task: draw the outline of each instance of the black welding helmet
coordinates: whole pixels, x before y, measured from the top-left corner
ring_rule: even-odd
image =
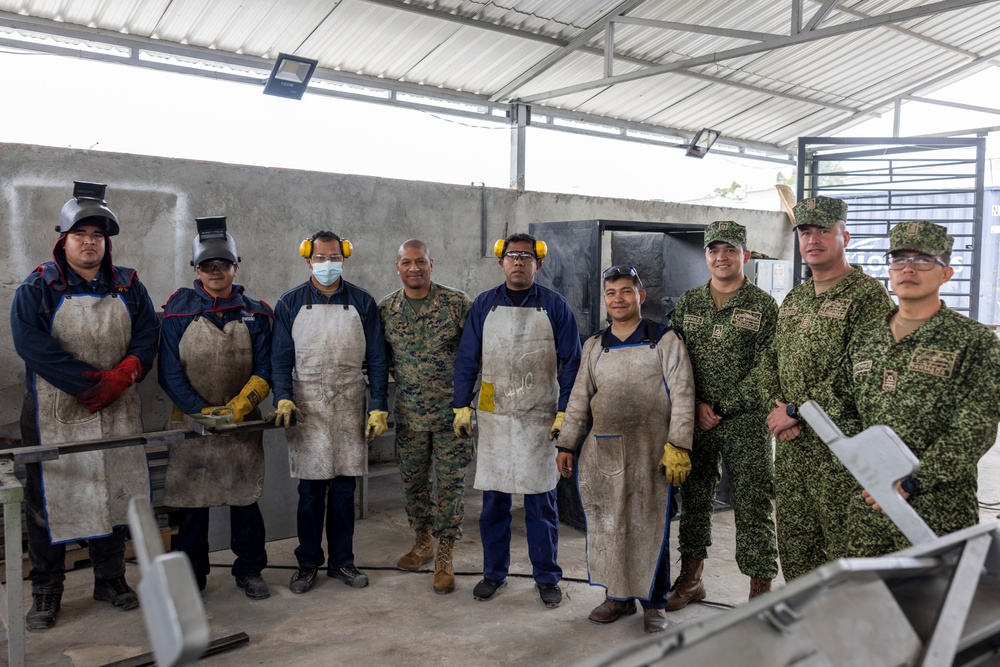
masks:
[[[107,236],[118,235],[120,230],[117,217],[108,207],[105,200],[105,194],[106,184],[77,181],[74,184],[73,198],[67,201],[62,208],[59,217],[58,223],[55,230],[61,234],[67,233],[77,224],[82,222],[103,226]]]
[[[193,240],[191,266],[197,266],[203,261],[213,259],[225,259],[236,264],[240,262],[235,241],[231,235],[227,233],[226,216],[198,217],[196,221],[198,233]]]

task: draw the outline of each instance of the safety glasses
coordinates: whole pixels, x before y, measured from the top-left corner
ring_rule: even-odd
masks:
[[[927,256],[917,255],[919,256],[897,257],[893,257],[889,259],[888,266],[890,270],[897,271],[904,270],[908,262],[912,266],[913,270],[925,272],[931,270],[938,265],[943,267],[947,265],[938,258]]]
[[[221,259],[214,259],[201,262],[198,266],[199,270],[204,273],[211,273],[217,271],[224,272],[228,272],[233,265],[232,261]]]
[[[603,272],[603,280],[608,281],[623,278],[633,278],[641,280],[637,271],[636,268],[630,265],[622,264],[610,267]]]

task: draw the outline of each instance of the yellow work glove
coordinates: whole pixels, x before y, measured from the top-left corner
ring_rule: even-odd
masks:
[[[468,406],[462,408],[452,408],[455,415],[453,426],[453,430],[457,438],[472,438],[473,430],[471,421],[474,410]]]
[[[660,461],[660,466],[664,467],[666,482],[675,486],[680,486],[686,479],[692,468],[689,452],[674,446],[668,442],[664,446],[664,454]]]
[[[234,423],[232,410],[227,406],[211,406],[202,409],[201,413],[197,413],[189,415],[193,420],[202,425],[209,428],[216,428]]]
[[[365,431],[366,442],[370,443],[375,439],[381,435],[387,430],[388,426],[387,422],[388,412],[376,410],[370,412]]]
[[[548,435],[548,440],[552,441],[558,437],[561,431],[565,415],[565,413],[560,411],[556,413],[554,421]]]
[[[244,386],[239,395],[230,400],[226,405],[232,410],[234,423],[241,423],[245,418],[270,392],[270,388],[267,382],[260,377],[253,374]]]
[[[283,426],[286,428],[293,425],[297,421],[304,421],[303,416],[301,412],[291,400],[283,399],[278,401],[275,411],[268,414],[265,418],[266,421],[273,421],[276,426]]]

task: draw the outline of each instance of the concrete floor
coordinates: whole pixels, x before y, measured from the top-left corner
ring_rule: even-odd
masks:
[[[356,524],[355,561],[372,578],[369,588],[355,590],[321,574],[313,591],[303,595],[292,595],[287,586],[294,563],[295,539],[268,543],[270,566],[264,573],[273,593],[267,601],[251,602],[236,588],[228,571],[230,552],[213,553],[214,568],[204,598],[213,639],[244,632],[250,636],[250,644],[205,659],[204,664],[219,667],[254,665],[327,665],[334,662],[353,665],[569,665],[619,644],[644,637],[640,613],[603,627],[587,622],[586,616],[603,598],[603,590],[587,585],[583,536],[580,532],[562,525],[560,536],[560,561],[566,580],[562,607],[552,610],[542,607],[532,582],[529,575],[522,508],[515,508],[510,585],[489,602],[474,601],[471,592],[482,571],[477,522],[482,494],[469,489],[464,538],[456,548],[457,591],[449,595],[433,594],[431,572],[409,573],[394,569],[394,563],[410,546],[412,536],[407,526],[398,476],[371,479],[370,518]],[[119,612],[92,600],[92,575],[88,569],[70,572],[57,626],[45,633],[27,633],[27,666],[95,667],[150,651],[141,612]],[[709,600],[670,615],[678,623],[704,618],[746,601],[749,581],[738,572],[734,560],[733,512],[716,513],[713,542],[705,573]],[[980,463],[980,495],[982,502],[1000,502],[1000,446],[996,446]],[[997,518],[997,507],[982,510],[983,520]],[[129,581],[138,582],[138,566],[128,565]],[[0,665],[6,660],[6,642],[0,641]],[[670,541],[676,555],[676,535]]]

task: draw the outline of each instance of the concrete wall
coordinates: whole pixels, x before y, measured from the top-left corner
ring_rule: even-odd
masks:
[[[308,269],[296,251],[301,240],[319,229],[330,229],[351,240],[356,252],[345,264],[345,278],[364,287],[377,298],[399,287],[393,264],[399,243],[415,236],[428,242],[435,260],[434,279],[475,294],[501,281],[502,275],[494,257],[481,257],[481,193],[480,188],[349,175],[261,168],[205,162],[0,143],[0,272],[0,307],[7,314],[16,286],[41,262],[50,259],[59,209],[71,195],[73,179],[108,182],[107,201],[122,223],[121,235],[113,238],[114,263],[135,267],[159,309],[175,288],[191,283],[190,248],[197,216],[226,215],[243,261],[237,277],[251,295],[273,303],[284,291],[308,278]],[[792,244],[787,218],[782,213],[546,193],[486,189],[487,248],[504,235],[526,230],[530,222],[590,219],[706,224],[716,219],[734,219],[748,226],[750,247],[774,257],[791,258]],[[10,425],[17,420],[23,389],[23,366],[14,352],[9,328],[4,327],[0,342],[0,425]]]

